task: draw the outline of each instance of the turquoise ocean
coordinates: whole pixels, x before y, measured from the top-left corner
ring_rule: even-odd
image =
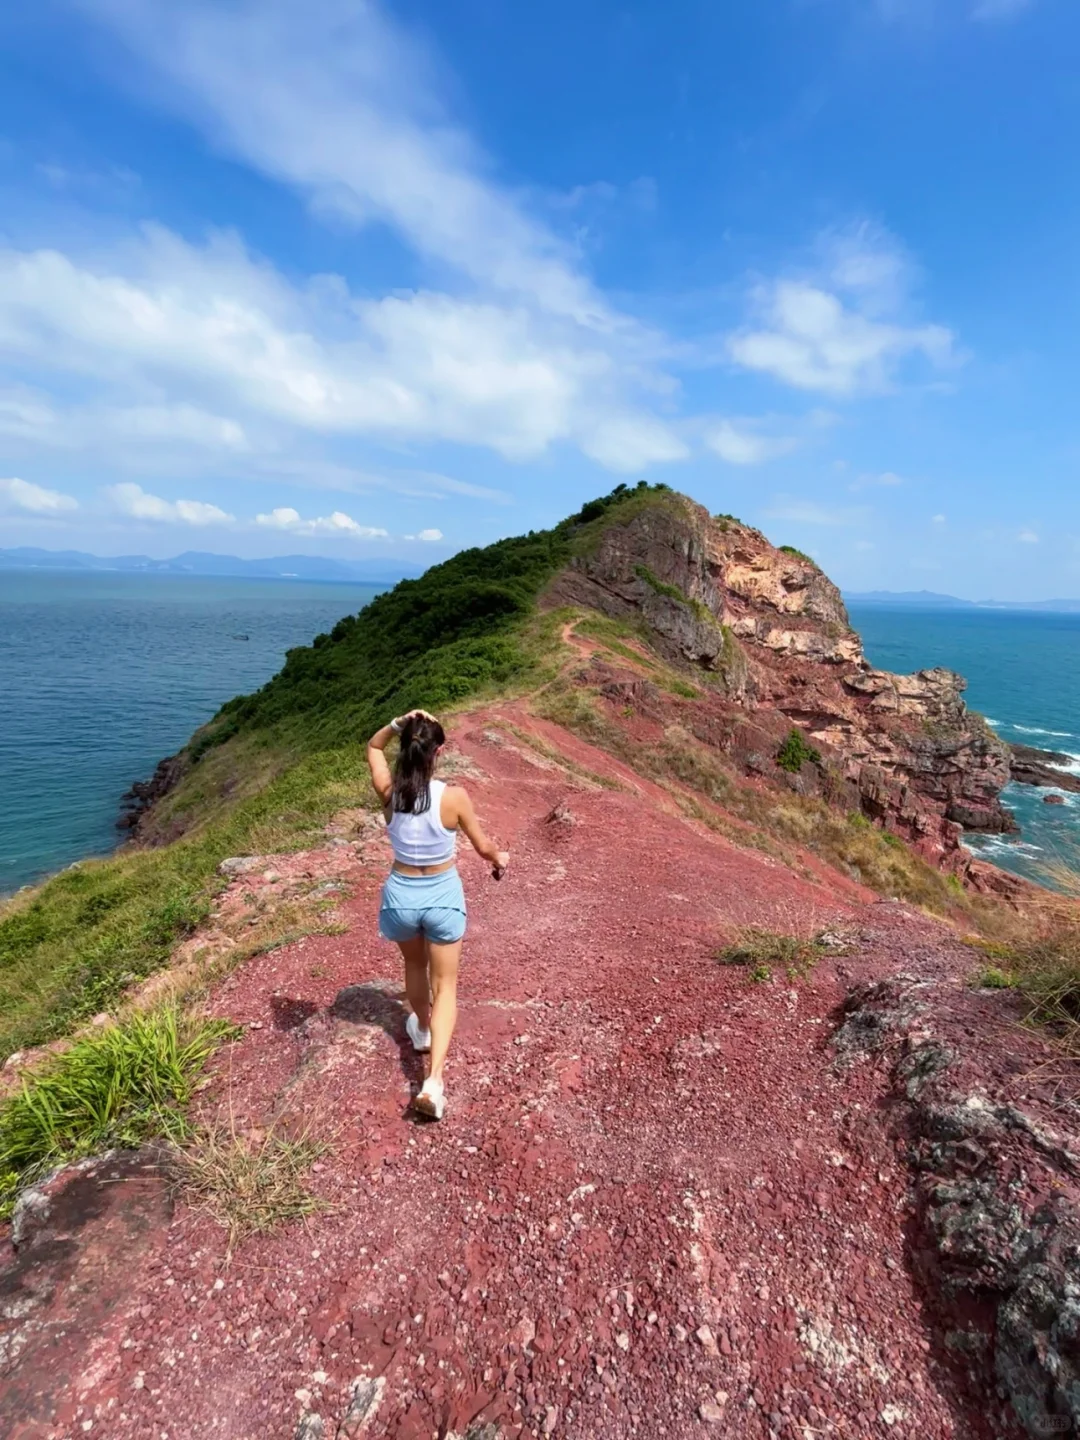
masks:
[[[969,681],[965,698],[971,708],[983,713],[1003,739],[1069,755],[1066,768],[1080,774],[1080,615],[988,609],[920,610],[851,604],[851,621],[863,637],[865,652],[873,665],[902,673],[940,665],[958,672]],[[1063,860],[1080,866],[1080,795],[1063,792],[1064,806],[1044,805],[1045,789],[1010,784],[1002,798],[1022,826],[1019,837],[967,836],[965,842],[984,859],[1035,880],[1045,879],[1040,870],[1048,862]]]
[[[368,602],[378,587],[304,582],[4,571],[0,576],[0,895],[89,855],[107,853],[117,841],[115,823],[121,797],[134,780],[148,778],[160,758],[175,751],[225,700],[258,687],[280,668],[287,648],[301,645]],[[920,611],[855,605],[851,613],[873,664],[901,672],[943,665],[968,677],[968,702],[991,720],[1003,738],[1067,752],[1070,767],[1080,773],[1080,616],[985,610]],[[1080,833],[1080,796],[1066,795],[1064,807],[1044,806],[1043,791],[1011,786],[1005,797],[1023,827],[1020,838],[970,837],[971,846],[996,864],[1036,878],[1045,860],[1072,854]]]
[[[177,750],[229,697],[257,689],[282,666],[287,649],[308,643],[346,614],[360,610],[381,586],[215,578],[0,571],[0,896],[85,856],[107,853],[117,842],[116,820],[121,797],[135,780],[149,778],[159,759]]]

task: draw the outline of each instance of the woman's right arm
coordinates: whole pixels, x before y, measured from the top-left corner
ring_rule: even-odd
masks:
[[[389,804],[393,788],[392,775],[385,754],[385,747],[398,731],[402,722],[399,717],[392,722],[380,728],[370,739],[367,746],[367,756],[373,787],[384,805]]]
[[[454,798],[458,821],[458,825],[465,834],[476,852],[496,868],[504,871],[510,864],[510,855],[508,851],[499,850],[482,829],[468,793],[460,787],[454,787]]]

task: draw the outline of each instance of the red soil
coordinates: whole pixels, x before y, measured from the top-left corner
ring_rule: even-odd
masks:
[[[883,1081],[870,1067],[837,1073],[826,1043],[835,1009],[853,980],[905,971],[962,977],[971,962],[943,930],[899,905],[876,904],[849,882],[813,883],[680,817],[667,795],[561,731],[550,732],[567,758],[626,786],[615,790],[574,779],[515,739],[509,724],[545,729],[512,707],[463,720],[456,738],[484,824],[513,852],[512,870],[500,884],[471,852],[461,858],[471,915],[461,980],[461,1020],[448,1071],[448,1116],[440,1126],[415,1122],[406,1108],[422,1069],[406,1043],[398,953],[375,933],[384,844],[351,870],[346,935],[309,938],[251,961],[222,985],[212,1005],[247,1028],[220,1057],[201,1104],[247,1128],[297,1116],[330,1145],[310,1178],[329,1208],[306,1223],[241,1245],[228,1260],[222,1230],[181,1203],[155,1242],[123,1250],[127,1291],[95,1318],[93,1342],[76,1327],[40,1326],[25,1338],[6,1434],[25,1440],[92,1434],[127,1440],[289,1440],[296,1434],[430,1440],[492,1421],[505,1436],[642,1437],[984,1436],[988,1422],[956,1389],[905,1263],[908,1174],[876,1112]],[[740,924],[792,931],[841,926],[861,936],[849,957],[821,963],[807,979],[755,985],[713,955]],[[379,1379],[368,1420],[343,1421],[358,1377]]]

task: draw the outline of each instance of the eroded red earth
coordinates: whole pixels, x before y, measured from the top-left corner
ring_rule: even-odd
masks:
[[[515,727],[545,739],[541,723],[510,706],[461,721],[455,751],[487,826],[514,854],[509,877],[497,884],[474,855],[461,857],[471,916],[461,982],[461,1021],[448,1072],[449,1115],[439,1126],[414,1122],[406,1106],[422,1071],[406,1042],[398,953],[376,936],[377,893],[387,859],[380,839],[348,869],[347,934],[308,938],[250,961],[219,988],[212,1008],[245,1026],[243,1038],[220,1054],[200,1107],[246,1128],[304,1124],[329,1146],[310,1177],[325,1211],[227,1255],[223,1231],[180,1201],[170,1218],[115,1175],[92,1223],[112,1236],[110,1280],[83,1324],[64,1275],[65,1218],[43,1232],[42,1264],[2,1279],[10,1336],[3,1434],[18,1440],[94,1435],[116,1440],[285,1440],[365,1434],[419,1440],[450,1435],[592,1437],[977,1437],[990,1433],[989,1402],[959,1392],[907,1266],[908,1172],[878,1112],[883,1081],[870,1065],[839,1072],[827,1043],[835,1010],[853,980],[903,972],[944,977],[960,991],[972,961],[943,928],[840,880],[813,882],[682,817],[668,796],[562,732],[547,732],[571,763],[620,787],[606,788],[545,758]],[[844,928],[858,937],[850,955],[820,963],[808,977],[756,985],[713,955],[743,923],[787,931]],[[274,859],[274,869],[320,866],[316,855]]]

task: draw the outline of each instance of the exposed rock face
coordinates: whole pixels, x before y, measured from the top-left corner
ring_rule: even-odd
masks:
[[[958,842],[962,829],[1015,831],[1015,822],[998,798],[1011,773],[1008,747],[963,702],[964,679],[940,668],[900,677],[869,666],[836,587],[808,557],[775,548],[760,532],[728,518],[713,520],[701,506],[675,495],[639,508],[629,519],[603,529],[594,548],[556,578],[546,597],[551,603],[581,603],[614,618],[645,622],[653,645],[675,664],[695,667],[759,728],[770,768],[775,772],[775,737],[796,723],[822,753],[818,787],[838,803],[855,802],[930,858],[959,868],[965,862]],[[726,746],[760,773],[762,756],[732,740]],[[814,779],[800,776],[801,788],[814,788]]]
[[[1011,745],[1011,777],[1015,782],[1039,787],[1063,790],[1080,794],[1080,776],[1056,767],[1070,765],[1073,757],[1058,752],[1048,751],[1022,745]],[[1060,804],[1060,797],[1049,796],[1046,803],[1055,803],[1056,798]]]

